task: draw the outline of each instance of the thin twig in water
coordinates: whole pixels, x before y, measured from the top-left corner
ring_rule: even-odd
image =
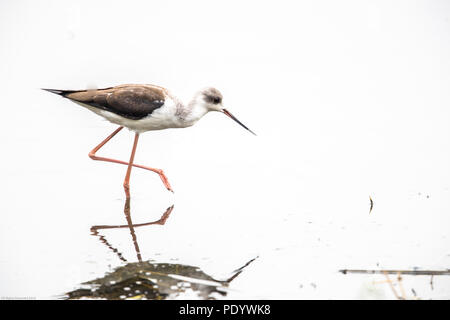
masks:
[[[405,300],[406,300],[406,294],[402,284],[402,279],[400,271],[397,275],[397,281],[402,295],[402,299]]]
[[[443,275],[450,275],[450,270],[374,270],[354,269],[344,269],[338,271],[344,274],[350,273],[367,274],[396,274],[400,273],[404,275],[430,275],[434,276]]]
[[[398,300],[402,299],[398,294],[393,285],[389,277],[388,273],[384,273],[384,274],[386,278],[387,282],[389,285],[393,293]]]

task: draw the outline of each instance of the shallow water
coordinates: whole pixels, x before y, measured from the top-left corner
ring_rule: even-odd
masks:
[[[241,167],[225,166],[217,171],[191,163],[191,170],[185,170],[185,161],[173,161],[173,168],[165,169],[175,191],[173,195],[165,189],[157,175],[143,170],[132,170],[131,199],[128,208],[122,186],[126,166],[91,161],[85,151],[77,147],[77,138],[69,131],[54,138],[66,142],[63,153],[42,153],[40,161],[30,169],[11,170],[6,176],[8,183],[2,228],[2,277],[1,296],[49,298],[66,298],[65,293],[87,288],[84,283],[110,277],[118,268],[147,262],[183,268],[189,266],[216,281],[228,280],[237,269],[254,259],[236,278],[225,286],[211,283],[196,290],[196,281],[202,276],[176,273],[189,278],[176,282],[168,272],[169,291],[158,292],[160,298],[273,298],[396,298],[386,283],[373,283],[386,280],[382,275],[341,275],[339,269],[447,269],[449,259],[445,204],[449,190],[438,189],[428,193],[410,192],[387,185],[372,193],[374,208],[369,215],[370,200],[359,188],[335,189],[317,186],[316,178],[305,177],[298,182],[312,187],[282,188],[282,180],[291,178],[282,171],[269,171],[255,163]],[[448,298],[448,276],[434,277],[432,289],[429,276],[404,276],[402,281],[407,297],[414,298],[411,288],[419,298]],[[126,132],[112,144],[114,150],[131,143],[133,134]],[[112,127],[106,123],[101,127],[87,130],[92,136],[103,137]],[[138,153],[138,162],[151,157],[151,148],[143,142]],[[49,142],[45,139],[39,142],[43,147]],[[104,149],[104,155],[117,151]],[[154,291],[145,297],[155,297]],[[131,296],[143,298],[141,293]],[[22,157],[28,157],[24,148]],[[85,138],[86,146],[91,139]]]
[[[200,11],[182,7],[178,11],[162,4],[137,10],[111,4],[105,16],[102,5],[81,2],[70,6],[50,1],[48,7],[24,1],[0,3],[0,56],[3,123],[0,127],[1,156],[0,298],[119,298],[316,299],[397,298],[383,275],[341,274],[340,269],[366,269],[445,270],[449,268],[450,182],[449,122],[450,44],[441,39],[448,39],[448,3],[438,1],[420,6],[360,3],[328,4],[301,3],[282,6],[259,5],[259,14],[253,14],[253,7],[236,2],[219,7],[223,15],[205,18]],[[206,84],[217,86],[223,93],[226,107],[258,135],[253,136],[221,114],[209,114],[192,128],[149,132],[141,135],[135,162],[164,169],[176,193],[167,192],[156,174],[132,168],[129,213],[122,185],[127,167],[92,160],[86,154],[116,127],[75,104],[37,88],[42,87],[83,88],[88,85],[107,86],[121,83],[153,83],[166,86],[186,97]],[[390,275],[397,293],[407,298],[450,299],[450,276],[402,276],[401,285]],[[134,133],[123,130],[98,154],[128,160]],[[162,25],[169,13],[185,27]],[[150,43],[141,41],[147,30],[159,30]],[[111,52],[106,46],[119,38],[126,44]],[[212,41],[206,52],[201,45],[218,34],[221,42]],[[129,24],[117,24],[114,17],[124,13]],[[268,24],[267,16],[278,19],[278,23]],[[248,24],[249,12],[255,18]],[[226,23],[232,14],[234,24]]]

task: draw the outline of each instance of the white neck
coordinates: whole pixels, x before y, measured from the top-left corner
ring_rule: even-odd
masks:
[[[195,96],[189,103],[188,105],[183,108],[184,109],[182,114],[181,117],[186,126],[191,126],[201,119],[204,115],[210,111],[207,106],[203,99],[197,96]]]

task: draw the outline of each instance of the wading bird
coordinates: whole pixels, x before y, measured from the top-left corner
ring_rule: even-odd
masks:
[[[255,134],[224,108],[222,101],[222,95],[216,88],[206,88],[197,92],[188,104],[183,103],[163,87],[153,85],[129,84],[101,89],[89,90],[72,90],[42,89],[68,99],[88,109],[119,126],[116,130],[92,150],[89,154],[90,159],[117,163],[127,165],[128,167],[123,185],[128,199],[129,195],[129,183],[132,166],[152,171],[158,174],[167,189],[173,192],[168,180],[164,173],[161,169],[157,169],[133,163],[139,136],[142,132],[172,128],[185,128],[193,125],[210,111],[222,112],[252,133]],[[96,152],[117,134],[124,126],[135,132],[134,142],[129,162],[96,156]]]

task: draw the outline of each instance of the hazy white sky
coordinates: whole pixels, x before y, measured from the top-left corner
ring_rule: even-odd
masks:
[[[291,215],[290,228],[312,216],[319,221],[338,221],[352,227],[354,234],[329,233],[331,242],[341,244],[354,254],[354,262],[368,261],[367,248],[382,254],[390,243],[401,241],[388,256],[397,257],[405,250],[414,255],[414,263],[439,261],[449,249],[450,169],[450,1],[75,1],[0,1],[0,85],[2,89],[2,124],[0,132],[3,154],[0,164],[4,181],[0,188],[1,196],[14,201],[6,205],[10,224],[27,221],[31,202],[36,212],[42,212],[47,205],[41,200],[50,192],[63,203],[70,202],[74,193],[81,197],[90,190],[77,174],[81,171],[97,188],[109,182],[102,180],[109,174],[87,158],[87,152],[115,128],[90,112],[38,89],[42,87],[71,89],[108,86],[126,83],[149,83],[165,86],[184,99],[189,99],[195,91],[205,86],[214,86],[223,92],[225,106],[259,136],[253,136],[222,115],[210,113],[193,128],[146,133],[141,139],[136,159],[146,164],[164,168],[176,192],[176,199],[192,212],[218,206],[216,216],[224,225],[236,215],[249,217],[247,228],[258,218],[263,230],[284,213]],[[126,158],[131,147],[131,134],[122,132],[116,143],[106,149]],[[376,201],[371,222],[386,226],[387,230],[373,231],[367,221],[369,194]],[[290,238],[285,226],[270,233],[273,246],[281,239],[294,242],[295,227]],[[3,254],[14,260],[14,253],[8,249],[7,233],[0,233]],[[109,183],[121,186],[122,168],[106,167],[118,176]],[[360,237],[372,232],[375,237],[359,243]],[[420,233],[420,249],[411,247]],[[160,190],[157,180],[153,180],[154,190]],[[24,196],[31,197],[28,204],[21,202]],[[104,194],[99,201],[108,201]]]

